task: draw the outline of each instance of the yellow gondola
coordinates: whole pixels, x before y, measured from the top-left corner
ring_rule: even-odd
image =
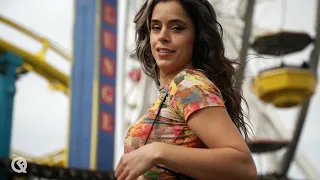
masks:
[[[317,82],[312,72],[309,68],[295,67],[284,66],[271,69],[265,70],[259,73],[256,78],[253,82],[253,89],[258,98],[267,103],[270,103],[279,108],[287,108],[295,106],[300,104],[314,94],[316,87]]]

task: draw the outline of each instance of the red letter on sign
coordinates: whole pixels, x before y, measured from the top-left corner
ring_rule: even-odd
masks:
[[[104,56],[102,63],[102,70],[103,74],[108,76],[110,77],[114,77],[114,75],[115,69],[113,60],[109,59],[111,58],[105,57]]]
[[[103,43],[105,48],[111,51],[115,50],[115,38],[113,34],[108,31],[105,30],[103,33]]]
[[[113,87],[107,85],[103,85],[101,89],[101,93],[102,101],[105,103],[109,104],[113,104],[114,100],[114,91]]]
[[[108,24],[114,25],[116,22],[116,13],[114,8],[109,5],[110,4],[105,3],[104,6],[104,18],[105,22],[110,23]]]
[[[113,132],[113,119],[112,115],[111,115],[106,112],[102,112],[101,115],[101,117],[100,128],[104,131],[108,133]]]

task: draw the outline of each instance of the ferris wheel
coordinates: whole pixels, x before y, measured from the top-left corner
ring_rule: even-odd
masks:
[[[250,120],[254,130],[255,138],[252,151],[253,151],[259,174],[266,177],[270,177],[279,175],[277,171],[284,164],[281,160],[288,156],[290,140],[295,140],[286,129],[275,112],[275,108],[288,108],[300,105],[302,101],[289,102],[295,95],[285,98],[285,96],[279,97],[278,100],[268,100],[270,94],[258,92],[257,88],[266,88],[264,82],[265,72],[270,73],[272,69],[265,69],[264,71],[254,72],[248,67],[244,72],[243,84],[242,89],[250,109]],[[263,6],[271,1],[237,0],[210,0],[210,2],[215,8],[218,20],[223,28],[227,56],[233,59],[243,55],[247,57],[247,52],[255,52],[257,54],[281,58],[291,52],[285,52],[282,49],[283,54],[279,55],[267,50],[277,38],[284,38],[286,36],[297,38],[305,42],[299,50],[315,41],[311,37],[306,34],[287,31],[280,31],[272,33],[268,30],[257,26],[256,24],[252,24],[252,18],[255,6]],[[130,0],[127,4],[126,32],[125,53],[125,63],[124,88],[126,91],[124,97],[124,129],[126,129],[140,117],[147,109],[151,104],[157,95],[157,89],[151,78],[148,77],[142,72],[140,64],[134,54],[134,27],[133,20],[134,16],[138,11],[144,0]],[[303,151],[298,150],[295,158],[290,159],[282,173],[288,174],[288,167],[294,161],[298,168],[306,178],[316,178],[320,176]],[[272,68],[279,71],[285,76],[292,75],[292,72],[300,71],[294,75],[298,76],[302,73],[309,75],[310,86],[315,85],[311,73],[310,69],[303,69],[299,67],[288,67]],[[311,96],[315,90],[311,88],[309,93],[299,99],[305,99]],[[263,49],[263,43],[267,49]],[[255,71],[257,67],[253,65]],[[242,54],[245,50],[246,53]]]

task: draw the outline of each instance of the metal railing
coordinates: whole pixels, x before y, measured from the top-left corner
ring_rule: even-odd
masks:
[[[51,40],[49,40],[49,39],[36,34],[30,30],[16,23],[9,19],[4,17],[5,16],[0,15],[0,22],[1,22],[13,28],[38,41],[40,41],[43,46],[43,47],[40,54],[39,52],[39,55],[42,56],[43,59],[45,57],[41,55],[44,55],[46,53],[49,48],[63,57],[67,60],[72,62],[72,58],[58,45]]]
[[[46,55],[49,49],[56,53],[62,57],[69,62],[72,63],[72,58],[61,48],[57,44],[42,36],[38,35],[30,30],[29,30],[1,15],[0,16],[0,23],[7,25],[29,37],[41,43],[42,47],[38,53],[32,53],[26,50],[8,42],[0,38],[0,50],[9,51],[13,52],[20,56],[25,60],[23,66],[17,69],[17,73],[22,72],[34,71],[43,77],[47,79],[49,83],[49,87],[53,89],[59,90],[69,96],[69,76],[53,66],[46,61]]]

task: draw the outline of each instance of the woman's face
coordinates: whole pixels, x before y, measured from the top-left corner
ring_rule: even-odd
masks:
[[[185,67],[191,64],[193,51],[193,46],[195,37],[194,32],[194,26],[191,19],[189,18],[187,13],[178,1],[172,0],[173,1],[160,2],[156,4],[153,11],[151,19],[151,23],[150,42],[152,54],[161,72],[167,74],[175,73],[181,70]]]

